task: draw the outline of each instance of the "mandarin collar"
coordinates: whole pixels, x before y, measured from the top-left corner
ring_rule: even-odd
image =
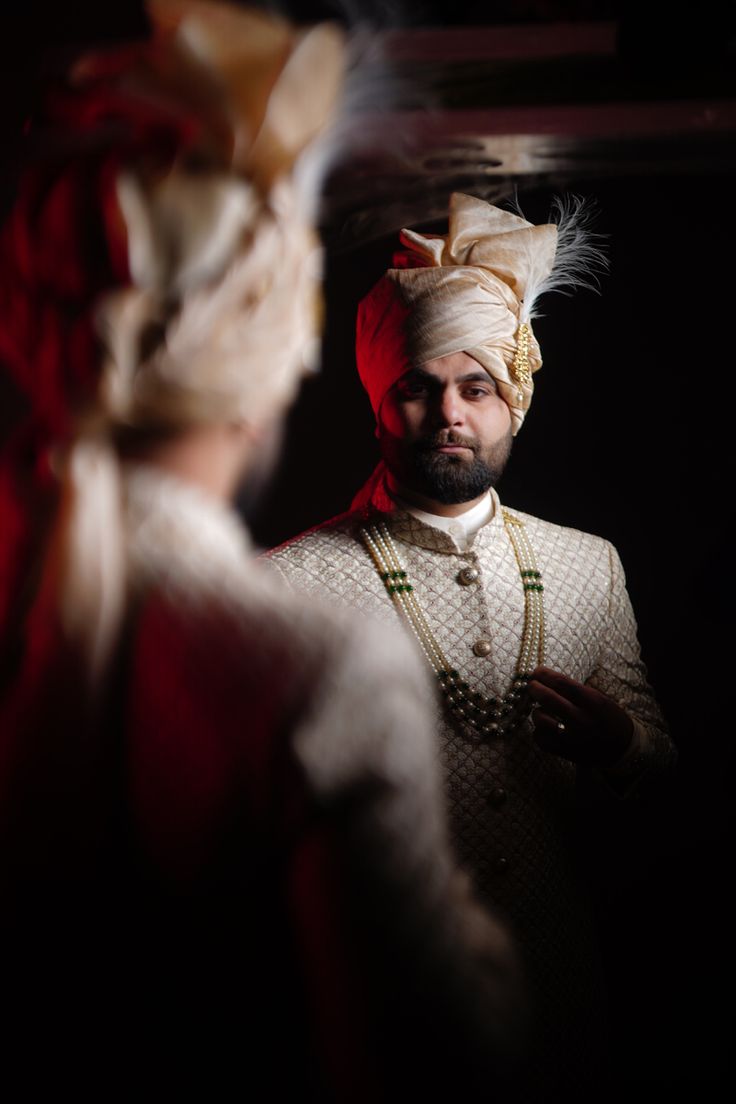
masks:
[[[492,515],[469,540],[467,549],[461,549],[452,535],[445,531],[417,518],[406,510],[395,503],[382,481],[373,493],[371,500],[372,513],[379,512],[386,523],[393,537],[407,543],[433,551],[458,555],[466,555],[473,552],[478,541],[489,542],[503,529],[502,507],[497,493],[493,487],[490,492],[493,505]]]

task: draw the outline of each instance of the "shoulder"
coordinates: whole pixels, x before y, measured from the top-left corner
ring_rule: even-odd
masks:
[[[277,574],[287,578],[296,585],[302,585],[309,589],[312,581],[318,580],[332,590],[331,583],[344,580],[347,586],[363,577],[365,570],[371,568],[370,556],[359,534],[366,521],[366,514],[362,511],[352,511],[337,516],[296,536],[263,554],[263,558]]]
[[[253,557],[247,533],[234,513],[195,493],[145,472],[136,472],[131,484],[127,539],[128,571],[136,648],[162,672],[162,677],[179,679],[185,693],[206,697],[216,691],[225,696],[229,684],[243,702],[248,694],[259,696],[261,686],[272,688],[279,672],[285,688],[280,695],[286,700],[305,689],[328,651],[337,645],[342,631],[331,612],[317,605],[308,609],[305,600],[289,592],[282,582]]]
[[[434,686],[405,634],[401,630],[287,587],[257,563],[252,565],[239,596],[229,595],[227,603],[210,593],[206,602],[177,600],[171,594],[151,592],[143,605],[136,635],[134,684],[148,686],[157,706],[166,704],[160,722],[170,728],[178,715],[197,727],[208,746],[229,745],[233,756],[250,758],[285,738],[313,793],[325,795],[339,793],[367,778],[402,780],[402,786],[418,773],[433,774],[434,748],[431,741]]]
[[[358,616],[348,608],[285,585],[263,562],[245,559],[237,572],[201,572],[177,579],[177,586],[159,581],[139,596],[138,634],[149,658],[159,668],[177,668],[176,679],[185,679],[190,690],[207,682],[223,695],[226,685],[243,704],[250,695],[250,702],[275,689],[286,706],[315,697],[323,685],[346,698],[352,695],[344,688],[347,683],[377,685],[398,668],[407,668],[409,685],[417,686],[415,655],[403,633],[390,628],[367,615]]]
[[[293,537],[264,553],[264,557],[278,560],[307,555],[321,548],[347,544],[359,538],[359,532],[365,521],[364,511],[348,511],[325,521]]]
[[[510,519],[522,525],[537,552],[546,560],[559,561],[562,566],[574,567],[581,563],[599,568],[609,572],[613,563],[618,563],[618,554],[613,544],[604,537],[571,527],[558,524],[518,510],[504,506],[504,512]]]

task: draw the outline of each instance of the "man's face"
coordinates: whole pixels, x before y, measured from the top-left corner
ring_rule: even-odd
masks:
[[[382,454],[390,472],[401,485],[431,501],[444,504],[460,504],[478,498],[498,481],[508,459],[512,442],[510,410],[498,393],[494,379],[468,353],[460,352],[428,361],[404,374],[385,395],[379,413],[379,436]]]

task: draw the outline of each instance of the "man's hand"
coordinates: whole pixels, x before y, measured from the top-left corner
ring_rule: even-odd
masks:
[[[528,688],[529,696],[539,704],[533,715],[535,735],[540,748],[579,764],[612,767],[630,747],[633,733],[633,722],[626,712],[605,694],[541,665],[531,674]]]

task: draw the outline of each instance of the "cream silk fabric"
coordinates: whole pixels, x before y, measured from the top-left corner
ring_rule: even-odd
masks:
[[[131,284],[104,297],[98,313],[98,328],[105,354],[100,406],[113,424],[180,424],[226,418],[262,420],[291,400],[305,371],[315,366],[320,314],[321,252],[314,228],[322,137],[337,111],[345,63],[343,35],[329,23],[301,31],[280,18],[253,10],[181,0],[151,0],[155,39],[148,51],[117,78],[130,94],[171,101],[175,109],[190,112],[199,129],[196,145],[165,176],[147,173],[144,165],[123,165],[116,193],[127,232]],[[79,81],[94,77],[99,62],[93,57],[79,68]]]
[[[520,321],[529,320],[524,301],[528,290],[536,288],[552,272],[557,242],[557,227],[553,224],[535,226],[514,214],[467,195],[456,193],[451,196],[448,233],[443,236],[428,236],[404,229],[400,235],[407,252],[396,256],[399,267],[391,268],[360,303],[357,322],[356,353],[359,375],[377,415],[385,392],[412,366],[462,350],[474,357],[496,381],[500,393],[511,409],[513,433],[519,430],[534,393],[532,379],[520,386],[510,373],[517,347],[517,332]],[[529,364],[530,374],[541,368],[541,354],[535,338],[530,333]]]
[[[455,846],[484,897],[508,917],[519,940],[539,1006],[549,1052],[542,1063],[583,1062],[601,991],[590,908],[583,882],[575,868],[571,832],[578,809],[576,795],[580,787],[593,789],[597,801],[619,804],[621,794],[642,786],[646,776],[667,769],[676,757],[641,661],[634,618],[617,552],[606,540],[513,511],[524,523],[546,585],[546,665],[608,694],[632,716],[642,736],[640,753],[629,762],[628,778],[616,780],[616,790],[597,772],[584,770],[539,749],[529,723],[512,737],[482,743],[454,727],[438,705],[437,724]],[[376,488],[372,504],[389,524],[403,568],[444,654],[470,686],[488,696],[502,696],[510,687],[520,649],[525,603],[518,567],[496,495],[494,515],[463,551],[452,536],[397,508],[383,488]],[[358,533],[370,512],[354,510],[271,551],[269,562],[291,585],[354,607],[359,624],[373,616],[393,623],[401,619]],[[477,582],[463,586],[458,573],[467,566],[480,572]],[[472,646],[480,639],[491,643],[490,654],[477,657]]]

